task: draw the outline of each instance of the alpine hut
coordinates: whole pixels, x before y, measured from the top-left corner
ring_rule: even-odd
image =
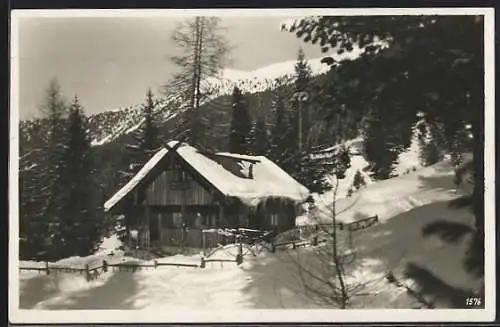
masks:
[[[124,217],[129,235],[131,229],[138,230],[143,246],[177,246],[182,242],[183,246],[201,248],[204,241],[203,231],[227,228],[247,228],[266,230],[284,231],[295,226],[295,219],[309,195],[309,190],[298,182],[274,163],[264,156],[252,156],[229,153],[211,153],[200,151],[186,143],[171,141],[161,149],[118,191],[105,203],[104,208],[108,215]],[[190,231],[187,237],[186,230]]]

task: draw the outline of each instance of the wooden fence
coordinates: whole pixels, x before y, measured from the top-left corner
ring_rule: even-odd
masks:
[[[160,246],[166,246],[185,247],[203,249],[211,249],[215,248],[219,245],[224,245],[236,242],[236,235],[224,235],[217,230],[187,229],[162,229],[161,235],[162,235]]]
[[[356,231],[370,227],[379,222],[378,214],[374,216],[370,217],[361,219],[356,221],[344,224],[345,223],[338,223],[339,229],[342,230],[352,231]]]
[[[317,224],[315,225],[299,226],[295,229],[297,236],[301,235],[302,236],[292,240],[280,242],[272,242],[269,251],[274,252],[280,248],[290,248],[290,244],[293,249],[310,245],[314,246],[328,241],[324,238],[322,238],[321,232],[330,232],[334,229],[332,224]],[[347,223],[337,222],[338,231],[339,230],[348,232],[349,244],[352,244],[352,232],[362,230],[372,226],[379,222],[378,214],[374,216],[365,218],[353,222]],[[304,240],[304,238],[309,238],[312,240]]]
[[[357,220],[349,223],[337,222],[338,230],[343,231],[356,231],[370,227],[379,222],[378,215],[373,216]],[[299,234],[308,235],[313,234],[319,231],[332,231],[333,227],[332,223],[324,223],[320,224],[315,224],[311,225],[297,226],[296,228]]]
[[[163,266],[194,268],[206,268],[206,263],[215,262],[220,262],[221,266],[225,262],[234,262],[239,266],[243,261],[243,239],[239,238],[240,243],[238,249],[238,253],[234,259],[210,259],[209,257],[215,252],[209,253],[208,258],[202,257],[200,259],[200,264],[190,263],[168,262],[159,262],[155,259],[152,264],[138,262],[108,263],[105,259],[100,262],[95,261],[91,264],[87,264],[82,268],[78,268],[66,266],[50,265],[46,261],[43,267],[18,267],[22,271],[38,271],[49,275],[53,272],[61,272],[85,274],[87,281],[95,280],[101,273],[107,272],[111,269],[114,271],[134,271],[144,269],[156,269]],[[303,232],[306,231],[311,234],[312,240],[302,240],[298,239],[284,242],[269,242],[266,237],[270,234],[265,232],[261,237],[253,238],[248,244],[254,247],[260,244],[262,249],[266,249],[273,253],[278,249],[283,248],[290,248],[295,249],[310,245],[314,246],[328,241],[325,238],[321,239],[316,233],[327,224],[323,225],[315,225],[303,227],[297,227],[297,229],[303,228]],[[337,223],[339,230],[345,230],[349,232],[349,239],[351,239],[351,232],[367,228],[379,222],[378,215],[349,223]],[[214,235],[218,237],[221,233],[202,233],[202,230],[190,230],[193,231],[199,231],[199,234],[208,234],[214,237],[211,241],[215,243],[218,240]],[[222,237],[226,237],[226,241],[230,240],[229,236],[223,234]],[[216,245],[220,245],[219,241]],[[207,238],[204,238],[206,243]]]
[[[60,271],[70,273],[77,273],[84,274],[87,281],[95,280],[101,273],[105,273],[110,270],[115,271],[130,271],[134,272],[138,270],[147,269],[155,269],[168,266],[170,267],[199,268],[206,268],[206,263],[220,262],[221,266],[226,262],[240,265],[243,261],[242,245],[240,244],[238,252],[234,259],[213,259],[202,257],[201,256],[199,264],[193,263],[169,262],[161,262],[154,260],[152,264],[136,262],[109,263],[105,260],[103,260],[96,265],[94,261],[94,265],[86,264],[83,268],[65,267],[52,265],[51,267],[47,261],[43,267],[19,267],[20,271],[37,271],[49,275],[52,273]]]

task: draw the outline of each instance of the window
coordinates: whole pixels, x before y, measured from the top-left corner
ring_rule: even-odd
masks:
[[[279,222],[278,215],[277,213],[272,213],[270,216],[270,221],[272,226],[278,226],[278,220]]]

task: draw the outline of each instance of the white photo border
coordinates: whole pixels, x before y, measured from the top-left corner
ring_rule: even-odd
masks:
[[[139,9],[45,10],[12,10],[11,15],[11,57],[10,128],[9,191],[9,322],[14,323],[34,323],[38,324],[63,323],[142,323],[272,323],[371,322],[460,322],[493,321],[495,317],[496,299],[495,260],[495,90],[494,8],[377,8],[331,9],[321,8],[317,9]],[[396,309],[302,310],[177,310],[173,312],[140,310],[19,310],[19,263],[18,259],[19,243],[18,217],[19,213],[18,175],[19,91],[19,50],[18,29],[19,19],[25,17],[151,17],[178,16],[197,16],[195,15],[238,16],[255,17],[272,15],[276,16],[297,17],[313,15],[351,15],[362,16],[385,15],[484,15],[485,73],[485,146],[484,150],[485,162],[485,216],[490,218],[485,220],[485,309],[417,310]]]

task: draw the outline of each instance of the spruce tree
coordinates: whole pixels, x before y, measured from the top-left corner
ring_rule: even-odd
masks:
[[[252,155],[260,155],[267,156],[269,152],[270,145],[268,128],[267,127],[265,117],[264,115],[259,115],[256,120],[252,125],[250,133],[250,146]]]
[[[296,149],[296,143],[291,138],[293,128],[291,125],[290,113],[287,109],[284,95],[281,88],[279,87],[274,90],[274,97],[272,105],[272,110],[274,114],[274,119],[271,131],[271,137],[270,156],[272,160],[288,173],[292,172],[294,168],[294,164],[297,156],[295,149]]]
[[[48,217],[41,214],[41,208],[43,208],[46,199],[46,195],[40,191],[44,188],[43,181],[43,172],[38,164],[35,166],[31,163],[20,159],[19,182],[19,251],[20,259],[25,260],[42,260],[46,259],[46,255],[50,249],[47,246],[49,221],[47,219]]]
[[[434,164],[443,159],[443,154],[447,146],[444,138],[442,125],[436,122],[430,122],[424,118],[416,123],[414,129],[417,134],[417,139],[419,147],[419,161],[422,166],[428,166]]]
[[[162,146],[162,141],[159,135],[157,113],[157,103],[151,90],[149,88],[146,93],[146,100],[142,107],[142,111],[143,121],[141,125],[135,132],[133,136],[133,143],[127,144],[125,153],[121,161],[121,165],[125,166],[123,171],[118,171],[117,176],[120,180],[120,184],[124,184],[130,180],[151,158]],[[118,220],[118,227],[121,231],[118,236],[123,242],[127,236],[124,220]]]
[[[64,168],[58,180],[62,194],[60,194],[62,208],[54,239],[57,250],[58,257],[79,256],[87,256],[97,250],[105,233],[104,228],[103,210],[101,204],[101,191],[93,161],[90,136],[88,130],[87,119],[76,95],[71,105],[66,130],[66,137],[63,156]]]
[[[433,140],[432,139],[426,142],[422,142],[420,145],[419,152],[419,157],[420,163],[424,166],[428,166],[432,165],[436,163],[440,160],[442,159],[441,153],[437,143]]]
[[[354,189],[359,190],[361,187],[366,185],[366,182],[363,176],[359,170],[357,170],[354,176],[353,181],[353,185]]]
[[[311,142],[315,139],[318,143],[320,134],[325,132],[318,130],[311,134],[311,95],[313,91],[311,87],[312,71],[310,65],[305,59],[305,55],[301,47],[298,54],[295,66],[295,79],[293,88],[296,95],[305,93],[308,95],[308,99],[300,99],[296,98],[291,101],[291,135],[292,139],[291,144],[291,149],[294,153],[292,165],[293,169],[291,175],[313,192],[322,193],[332,187],[325,177],[331,172],[325,167],[331,167],[324,162],[322,158],[314,156],[313,148],[320,144]],[[299,132],[301,132],[301,145],[299,148]],[[331,144],[334,140],[327,138],[327,142]]]
[[[127,150],[125,159],[127,159],[129,165],[128,170],[128,174],[125,174],[125,177],[129,178],[137,172],[154,154],[157,151],[161,148],[161,141],[159,135],[156,108],[156,102],[151,89],[148,89],[146,95],[146,99],[143,105],[142,110],[143,121],[140,127],[135,132],[133,136],[134,140],[134,143],[126,145]]]
[[[234,87],[233,93],[231,130],[229,137],[229,151],[233,153],[245,154],[249,154],[250,150],[249,142],[251,126],[251,118],[250,118],[246,101],[241,91],[238,87]]]
[[[390,107],[395,115],[404,110],[410,117],[415,109],[424,111],[432,121],[443,123],[447,149],[458,161],[461,152],[472,150],[475,181],[472,200],[477,232],[479,253],[483,252],[484,226],[484,85],[484,17],[479,15],[471,16],[440,17],[431,15],[391,17],[374,16],[361,19],[347,16],[339,17],[327,16],[302,18],[289,29],[305,41],[321,44],[322,50],[326,52],[333,48],[340,54],[344,52],[353,52],[355,45],[364,50],[360,58],[352,62],[351,81],[354,86],[349,92],[344,92],[344,99],[335,98],[336,102],[342,102],[351,108],[365,108],[369,105],[387,107],[387,99],[401,102],[399,107]],[[470,125],[470,143],[463,136],[467,125]],[[340,87],[351,84],[348,80],[346,83],[336,83]],[[385,125],[393,128],[392,122],[384,121]],[[361,84],[358,76],[364,76]],[[365,97],[366,102],[359,101]]]
[[[377,110],[373,110],[367,118],[362,129],[363,145],[363,154],[365,158],[371,165],[371,176],[377,180],[382,180],[394,177],[394,167],[398,160],[400,154],[409,143],[407,139],[405,146],[401,145],[403,136],[408,139],[411,134],[411,129],[409,134],[400,133],[401,120],[396,121],[391,118],[388,111]],[[393,127],[390,129],[385,128],[389,123]]]
[[[310,86],[312,75],[312,70],[309,64],[305,59],[305,55],[302,48],[300,48],[297,57],[297,61],[294,67],[295,73],[294,92],[310,92]],[[300,106],[297,100],[292,102],[293,117],[292,119],[296,127],[298,124],[298,120],[299,110],[301,110],[300,115],[301,113],[302,136],[303,148],[307,148],[310,144],[308,144],[309,137],[310,121],[310,108],[309,103],[301,103]],[[298,127],[297,132],[298,134]]]
[[[330,189],[331,185],[327,179],[327,176],[331,173],[331,169],[332,165],[323,159],[319,159],[315,157],[311,154],[307,154],[301,158],[300,166],[297,164],[298,169],[295,169],[291,174],[295,179],[305,186],[312,192],[321,194]]]
[[[67,107],[64,99],[61,94],[60,87],[57,79],[53,79],[50,84],[46,92],[46,98],[41,109],[42,114],[46,115],[49,126],[49,128],[43,148],[43,156],[39,157],[37,173],[39,174],[27,183],[33,182],[32,187],[27,187],[33,191],[34,200],[38,205],[31,208],[35,208],[36,212],[28,213],[31,217],[24,217],[27,219],[36,219],[36,223],[31,224],[33,228],[26,237],[37,242],[43,240],[43,244],[38,244],[40,250],[36,255],[38,259],[52,260],[56,254],[57,256],[58,244],[54,242],[59,224],[63,220],[64,192],[63,186],[60,181],[65,169],[66,164],[64,160]],[[27,189],[23,187],[23,191]]]

